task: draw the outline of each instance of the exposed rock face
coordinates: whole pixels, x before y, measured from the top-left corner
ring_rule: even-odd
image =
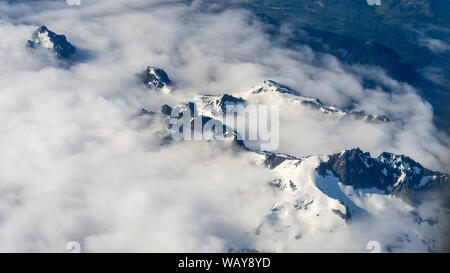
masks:
[[[49,50],[53,52],[59,59],[67,60],[71,60],[76,51],[76,48],[72,44],[68,42],[65,35],[59,35],[51,31],[45,26],[41,26],[32,34],[32,39],[27,42],[27,47],[33,49],[40,48],[44,48]]]
[[[442,173],[429,170],[425,168],[407,156],[397,155],[391,153],[385,152],[376,158],[372,158],[369,153],[365,153],[358,148],[354,149],[348,150],[330,156],[328,161],[320,164],[318,168],[318,173],[325,176],[331,172],[337,176],[343,184],[362,189],[374,188],[406,198],[410,201],[415,201],[417,192],[435,188],[448,183],[448,175]]]
[[[142,71],[139,75],[139,77],[142,83],[144,83],[147,87],[151,88],[155,88],[164,92],[164,93],[168,93],[172,91],[173,84],[167,74],[163,69],[155,67],[149,66],[148,66],[146,70]]]
[[[236,106],[240,105],[245,106],[247,103],[243,98],[227,94],[216,96],[208,95],[204,95],[198,98],[195,102],[198,106],[200,112],[208,114],[212,116],[220,116],[226,113],[227,109],[227,106]]]
[[[161,112],[162,114],[170,116],[172,112],[172,108],[169,105],[165,104],[161,107]]]
[[[292,160],[297,158],[295,158],[284,154],[266,153],[264,163],[268,168],[273,169],[275,168],[286,160]]]

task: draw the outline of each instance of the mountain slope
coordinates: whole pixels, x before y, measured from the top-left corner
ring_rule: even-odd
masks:
[[[147,69],[138,74],[139,80],[149,88],[154,88],[160,90],[165,93],[170,93],[172,90],[173,84],[167,74],[163,69],[156,67],[148,66]]]
[[[195,102],[200,113],[204,115],[217,118],[223,115],[226,109],[226,105],[234,106],[239,105],[244,106],[248,103],[256,103],[262,98],[275,101],[278,99],[290,104],[297,104],[301,107],[307,107],[327,115],[335,116],[339,118],[352,118],[360,120],[364,120],[370,122],[389,122],[389,118],[383,115],[378,115],[368,114],[363,111],[353,111],[342,109],[332,106],[328,106],[324,104],[317,98],[303,97],[299,93],[284,85],[271,80],[265,80],[262,84],[258,85],[243,93],[235,93],[216,96],[205,95],[196,97]]]
[[[32,39],[27,42],[26,46],[33,49],[42,48],[46,49],[52,52],[60,59],[66,60],[70,60],[76,52],[76,48],[72,44],[68,42],[65,35],[59,35],[51,31],[45,26],[41,26],[32,34]]]

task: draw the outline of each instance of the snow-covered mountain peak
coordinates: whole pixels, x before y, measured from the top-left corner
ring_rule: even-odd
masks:
[[[199,96],[194,100],[196,104],[199,111],[203,114],[210,116],[214,116],[214,117],[223,115],[226,111],[227,106],[237,106],[239,105],[244,106],[247,104],[245,100],[240,97],[227,94],[221,95],[207,95]]]
[[[372,158],[369,153],[365,153],[358,148],[344,151],[330,156],[328,161],[321,164],[318,169],[318,172],[323,175],[331,173],[338,177],[343,184],[362,189],[376,188],[390,194],[394,194],[403,197],[408,201],[414,202],[418,192],[427,189],[433,189],[448,182],[448,175],[426,169],[417,162],[406,156],[385,152],[376,158]]]
[[[172,82],[165,71],[163,69],[156,67],[148,66],[146,70],[142,71],[139,75],[139,76],[141,80],[147,87],[152,88],[156,88],[160,90],[165,93],[170,93],[172,90],[173,85]]]
[[[370,122],[389,122],[389,118],[383,115],[378,115],[368,114],[364,111],[358,111],[342,109],[335,106],[329,106],[325,104],[319,99],[317,98],[301,96],[300,93],[280,83],[270,80],[263,81],[263,83],[252,88],[247,92],[239,94],[242,98],[250,101],[256,96],[261,103],[261,99],[266,103],[274,102],[276,105],[280,100],[287,102],[300,104],[320,111],[325,114],[333,115],[345,118],[350,117],[358,120],[362,120]]]
[[[44,48],[50,50],[54,52],[58,58],[63,59],[70,59],[75,52],[76,52],[76,48],[72,44],[68,42],[65,35],[59,35],[54,32],[50,31],[46,26],[41,26],[32,34],[32,39],[27,42],[27,46],[34,49],[39,47]]]
[[[401,204],[408,211],[412,210],[426,195],[435,191],[441,191],[448,187],[448,175],[423,168],[420,164],[407,157],[386,153],[381,154],[378,158],[371,158],[370,153],[364,152],[358,148],[354,148],[335,154],[327,156],[320,156],[314,155],[301,158],[296,158],[281,154],[264,154],[264,165],[273,171],[277,178],[269,182],[270,185],[284,192],[283,199],[275,205],[272,213],[281,214],[289,213],[291,207],[300,212],[305,213],[310,209],[321,208],[321,214],[325,213],[324,208],[347,221],[371,215],[374,216],[381,213],[370,204],[375,199],[383,202]],[[389,155],[390,160],[380,163]],[[409,171],[405,171],[405,163],[409,166]],[[343,208],[339,208],[339,204],[343,204]],[[330,203],[331,199],[337,201]],[[396,182],[402,179],[401,183]]]
[[[299,94],[295,91],[285,85],[282,84],[271,80],[265,80],[263,83],[258,85],[254,87],[249,90],[250,93],[255,94],[267,92],[274,92],[293,95],[298,96]]]
[[[219,118],[225,111],[227,105],[240,105],[244,106],[248,104],[285,105],[283,104],[299,104],[300,107],[308,107],[321,112],[325,114],[335,116],[339,118],[352,118],[369,122],[388,122],[389,120],[386,116],[367,114],[363,111],[357,111],[343,110],[333,106],[326,106],[320,99],[300,96],[299,93],[282,84],[267,80],[261,84],[251,89],[247,92],[218,95],[202,95],[195,97],[194,102],[202,115]]]

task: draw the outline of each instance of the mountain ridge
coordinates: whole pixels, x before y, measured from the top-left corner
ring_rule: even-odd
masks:
[[[66,36],[57,34],[55,32],[51,31],[44,25],[36,30],[32,35],[32,39],[27,41],[26,45],[28,48],[35,49],[39,47],[44,48],[51,51],[56,55],[58,59],[63,60],[71,60],[77,50],[75,46],[68,42]]]

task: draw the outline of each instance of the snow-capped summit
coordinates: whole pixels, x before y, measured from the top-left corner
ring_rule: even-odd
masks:
[[[160,89],[162,92],[166,93],[170,93],[172,90],[172,86],[173,86],[172,82],[165,71],[163,69],[156,67],[148,66],[146,70],[142,71],[139,75],[139,76],[141,80],[147,87]]]
[[[449,186],[449,175],[429,170],[423,167],[418,163],[408,157],[384,152],[377,158],[372,158],[370,154],[359,149],[359,147],[328,156],[320,156],[316,155],[297,158],[282,154],[264,153],[261,162],[275,173],[277,178],[269,183],[274,186],[289,193],[290,198],[281,202],[284,207],[290,202],[294,207],[298,202],[299,196],[306,194],[306,197],[302,197],[302,202],[311,203],[315,200],[315,207],[319,197],[311,195],[314,190],[321,190],[327,197],[338,201],[346,207],[337,213],[347,220],[355,216],[368,215],[364,206],[371,202],[369,197],[375,193],[379,198],[398,199],[414,207],[422,202],[428,194],[441,191],[447,191]],[[309,187],[309,194],[305,191]],[[365,202],[361,201],[369,196]],[[278,207],[277,212],[282,208]]]
[[[27,46],[34,49],[39,47],[44,48],[50,50],[55,53],[58,58],[67,60],[71,58],[74,53],[76,52],[76,48],[72,44],[68,42],[65,35],[59,35],[51,31],[45,26],[41,26],[32,34],[32,39],[27,42]]]
[[[356,148],[329,156],[320,156],[316,155],[299,158],[295,158],[284,155],[269,153],[259,154],[261,165],[269,167],[275,178],[267,182],[273,188],[278,197],[269,212],[256,229],[255,233],[259,236],[266,236],[274,226],[279,234],[288,234],[287,242],[292,239],[299,240],[312,237],[309,227],[313,226],[331,232],[343,226],[365,223],[369,218],[372,223],[385,223],[387,215],[394,215],[395,219],[404,221],[408,224],[398,229],[388,231],[393,234],[393,239],[385,244],[392,244],[398,249],[407,249],[413,245],[422,247],[431,251],[439,247],[439,240],[431,239],[423,239],[429,228],[445,228],[447,209],[425,211],[419,209],[422,198],[435,198],[434,192],[448,190],[448,175],[427,170],[407,157],[384,153],[375,159],[368,154]],[[388,187],[394,183],[395,177],[399,178],[404,169],[409,169],[415,180],[405,180],[402,184],[406,187],[413,185],[414,190],[398,192]],[[413,181],[423,181],[424,176],[427,182],[425,186],[417,187]],[[381,177],[390,177],[377,183],[375,180]],[[411,198],[416,198],[419,202],[409,202]],[[391,251],[392,247],[388,246],[386,251]],[[373,181],[372,176],[377,177]]]
[[[263,83],[252,88],[248,91],[239,95],[247,100],[251,100],[254,96],[264,96],[264,99],[269,102],[273,99],[281,99],[287,102],[296,103],[315,109],[324,113],[325,114],[336,115],[343,118],[350,117],[359,120],[364,120],[370,122],[389,122],[389,118],[383,115],[378,115],[368,114],[364,111],[356,111],[341,109],[334,106],[327,106],[319,98],[305,97],[300,95],[300,93],[283,84],[270,80],[265,80]]]
[[[263,83],[254,87],[250,90],[250,93],[256,94],[260,93],[269,92],[273,92],[284,93],[298,96],[299,94],[285,85],[282,84],[271,80],[265,80]]]
[[[288,103],[288,104],[295,103],[312,108],[326,114],[335,115],[341,118],[349,117],[370,122],[388,122],[389,120],[386,116],[367,114],[363,111],[353,111],[343,110],[333,106],[326,106],[320,99],[301,96],[299,93],[284,85],[270,80],[266,80],[261,84],[252,88],[247,92],[218,95],[205,95],[197,96],[194,101],[199,111],[204,115],[217,118],[225,113],[226,107],[228,105],[240,105],[244,106],[248,104],[259,104],[262,102],[269,105],[273,104]]]
[[[417,162],[406,156],[384,152],[376,158],[372,158],[369,153],[362,151],[358,148],[344,151],[340,153],[329,156],[328,161],[321,163],[318,168],[318,173],[322,175],[335,175],[345,185],[363,189],[374,188],[381,190],[389,194],[393,194],[410,199],[407,201],[413,201],[416,192],[435,188],[448,182],[448,175],[426,169]]]
[[[227,105],[235,106],[239,105],[246,106],[246,101],[240,97],[235,96],[227,94],[222,95],[216,95],[218,96],[210,95],[205,95],[197,97],[195,100],[198,110],[208,116],[214,116],[214,117],[223,115],[226,111]]]

